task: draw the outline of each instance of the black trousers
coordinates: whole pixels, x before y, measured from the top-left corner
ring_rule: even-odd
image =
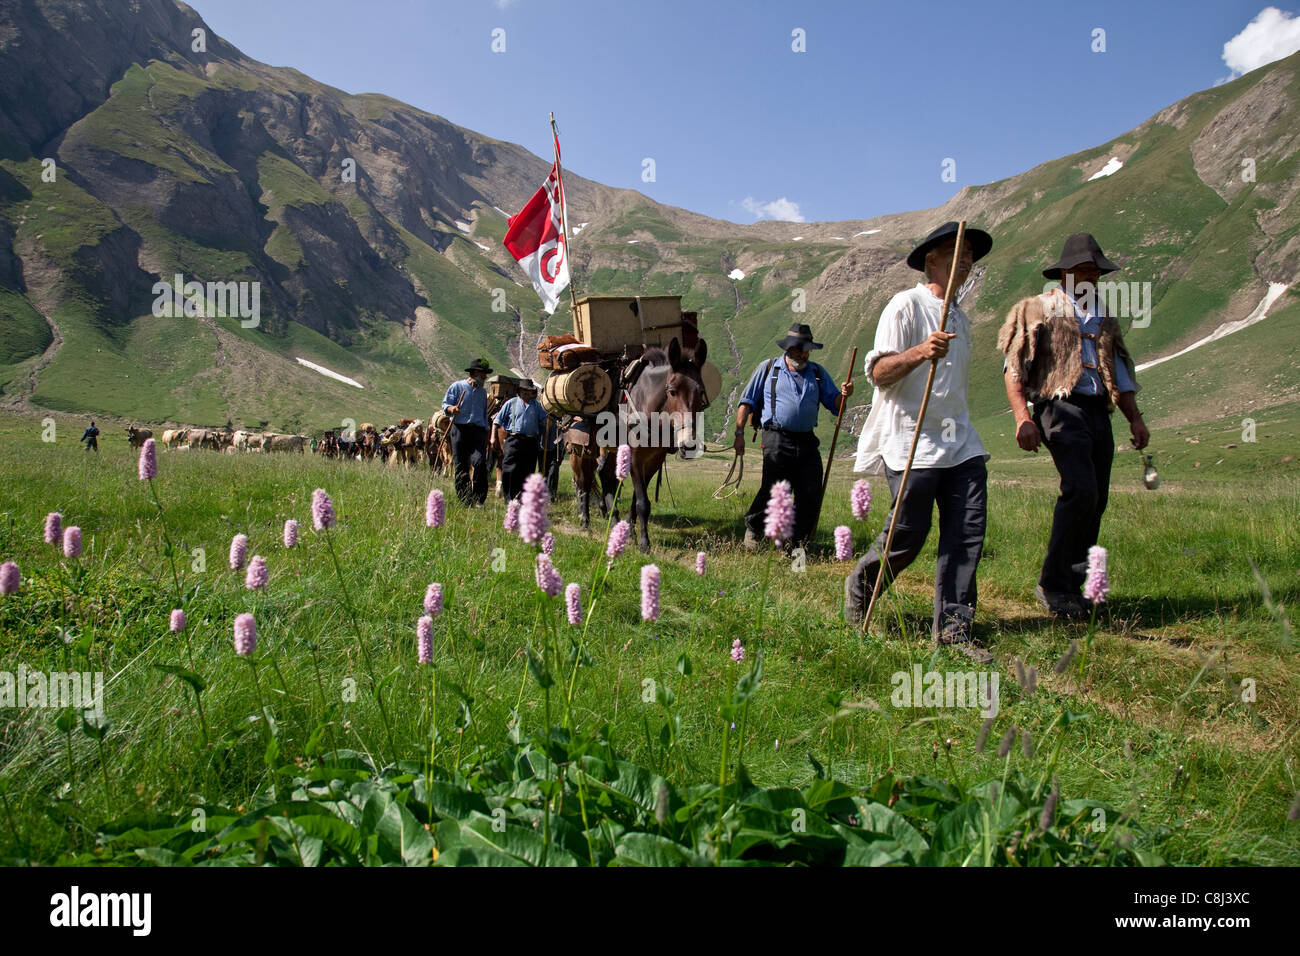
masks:
[[[544,475],[551,500],[556,500],[557,496],[560,467],[565,455],[565,443],[562,435],[557,435],[544,454]]]
[[[886,586],[920,554],[930,530],[935,505],[939,513],[939,535],[934,607],[933,634],[937,637],[950,623],[969,635],[977,602],[976,569],[981,556],[986,527],[987,501],[987,471],[983,456],[977,456],[948,468],[914,468],[909,476],[888,561]],[[886,468],[886,476],[894,501],[882,531],[846,581],[846,611],[853,624],[861,620],[876,583],[893,510],[900,507],[897,498],[902,472]]]
[[[503,496],[506,501],[510,501],[519,496],[522,491],[524,480],[536,470],[540,451],[537,436],[526,436],[519,434],[507,434],[504,444],[504,450],[501,477]]]
[[[798,545],[806,540],[819,513],[822,493],[822,463],[819,452],[819,441],[814,433],[792,433],[765,428],[763,432],[761,485],[745,517],[746,527],[760,538],[764,535],[765,514],[773,485],[782,480],[790,482],[794,498],[795,518],[792,544]]]
[[[1046,556],[1040,573],[1039,584],[1048,592],[1079,594],[1085,580],[1087,552],[1098,540],[1101,518],[1106,508],[1114,451],[1114,438],[1104,396],[1073,396],[1065,400],[1052,400],[1034,403],[1034,417],[1061,479]]]
[[[451,447],[454,464],[454,481],[457,495],[462,504],[485,503],[487,494],[486,444],[487,431],[484,427],[470,424],[453,424],[450,433]]]

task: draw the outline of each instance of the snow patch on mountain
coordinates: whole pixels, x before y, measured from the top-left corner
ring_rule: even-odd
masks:
[[[1104,177],[1110,176],[1123,167],[1124,163],[1116,157],[1111,157],[1102,169],[1093,174],[1087,181],[1092,181]]]
[[[1222,338],[1262,321],[1267,315],[1270,308],[1288,287],[1286,283],[1270,282],[1266,293],[1254,310],[1246,318],[1222,324],[1210,334],[1176,353],[1153,360],[1136,366],[1137,370],[1141,371],[1186,354],[1204,345]]]
[[[733,270],[729,273],[727,277],[732,280],[739,280],[744,279],[746,274],[738,268],[733,268]]]
[[[365,389],[362,385],[353,379],[347,377],[302,358],[295,358],[298,363],[319,373],[326,376],[359,389]]]

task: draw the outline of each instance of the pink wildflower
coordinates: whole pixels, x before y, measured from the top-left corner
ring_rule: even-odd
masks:
[[[427,498],[425,518],[427,526],[433,528],[441,527],[445,519],[445,502],[442,492],[436,488],[431,490]]]
[[[259,555],[255,555],[251,558],[246,572],[245,585],[246,589],[259,590],[266,586],[268,578],[268,573],[265,558]]]
[[[566,607],[569,622],[572,626],[582,624],[581,590],[577,582],[568,584],[565,590]]]
[[[643,620],[657,620],[660,611],[659,602],[659,596],[661,580],[660,571],[656,565],[643,565],[641,572],[641,595],[642,599],[641,610]]]
[[[0,594],[12,594],[17,592],[21,578],[19,566],[14,561],[7,561],[0,565]]]
[[[139,480],[151,480],[157,476],[156,444],[154,438],[147,438],[141,448],[138,463],[138,472]]]
[[[705,551],[697,552],[695,568],[697,575],[704,576],[706,569],[706,564],[707,556]]]
[[[239,533],[232,538],[229,553],[229,565],[232,571],[238,571],[244,568],[248,540],[246,535]]]
[[[558,596],[563,588],[563,582],[562,577],[551,561],[550,557],[544,553],[538,553],[535,571],[536,582],[539,588],[550,597]]]
[[[82,540],[81,529],[76,526],[70,526],[64,529],[63,542],[64,557],[73,558],[80,556],[82,549]]]
[[[431,616],[421,616],[417,624],[417,655],[419,664],[431,664],[433,659],[433,622]]]
[[[1104,603],[1109,592],[1109,586],[1107,568],[1107,549],[1094,544],[1089,550],[1088,555],[1088,569],[1084,589],[1085,598],[1095,603]]]
[[[871,487],[867,480],[863,479],[855,482],[851,490],[850,497],[851,511],[855,520],[863,520],[868,516],[872,499]]]
[[[62,535],[61,515],[57,512],[50,512],[45,519],[44,534],[44,540],[46,544],[56,545],[60,542]]]
[[[293,519],[287,519],[284,525],[283,534],[283,544],[286,549],[291,549],[295,547],[297,542],[298,526],[298,522]]]
[[[851,529],[846,525],[841,525],[834,528],[834,533],[836,556],[836,561],[846,561],[850,559],[852,555],[852,536]]]
[[[549,497],[545,479],[539,473],[532,473],[525,479],[519,516],[520,526],[520,535],[523,541],[530,544],[537,543],[549,527],[548,511],[549,507]]]
[[[256,624],[254,617],[251,613],[241,613],[235,619],[233,628],[234,638],[234,645],[236,653],[241,656],[248,656],[256,650],[258,639]]]
[[[518,528],[519,524],[520,504],[519,499],[514,499],[508,503],[503,525],[504,530],[510,533],[514,533]]]
[[[186,623],[186,617],[185,612],[181,609],[172,609],[170,616],[169,628],[171,633],[179,633],[184,630]]]
[[[318,531],[328,529],[336,524],[336,515],[330,498],[324,490],[318,488],[313,491],[311,506],[314,528]]]
[[[730,653],[732,660],[736,662],[743,662],[745,659],[745,650],[740,639],[736,638],[733,642]]]
[[[607,545],[606,556],[611,559],[616,558],[624,553],[630,533],[630,524],[626,521],[618,521],[611,529]]]
[[[765,523],[765,536],[777,542],[788,542],[792,540],[795,513],[792,490],[789,482],[784,480],[776,483],[772,488],[766,510]]]
[[[617,452],[615,468],[615,474],[616,480],[621,481],[626,479],[630,476],[630,472],[632,459],[632,448],[628,445],[624,444],[619,446]]]
[[[435,618],[440,615],[443,609],[443,594],[442,585],[437,582],[429,583],[424,599],[424,608],[427,615],[431,618]]]

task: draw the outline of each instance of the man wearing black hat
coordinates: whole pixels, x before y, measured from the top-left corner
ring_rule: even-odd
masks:
[[[520,495],[526,477],[536,471],[547,418],[546,412],[536,400],[537,384],[530,381],[519,387],[519,394],[507,400],[494,418],[493,427],[504,432],[501,478],[504,499],[508,502]]]
[[[487,494],[486,443],[487,439],[486,378],[492,371],[484,359],[478,358],[466,368],[467,378],[453,382],[447,391],[441,408],[452,420],[450,436],[457,496],[464,505],[485,504]]]
[[[809,351],[824,346],[813,341],[809,325],[796,323],[778,343],[785,353],[759,365],[739,399],[734,446],[737,454],[744,455],[743,429],[751,416],[761,424],[763,430],[761,486],[746,516],[745,548],[753,550],[763,536],[766,510],[772,486],[783,479],[790,483],[794,496],[795,518],[792,542],[783,543],[792,548],[803,542],[811,531],[820,510],[822,467],[815,429],[819,404],[838,414],[841,392],[823,366],[809,360]],[[853,394],[852,383],[843,384],[843,401]]]
[[[1018,446],[1035,453],[1040,443],[1047,445],[1061,479],[1047,551],[1034,596],[1056,617],[1082,617],[1091,610],[1082,594],[1088,549],[1098,541],[1101,517],[1106,507],[1115,444],[1109,416],[1118,405],[1130,423],[1131,443],[1140,451],[1151,437],[1136,404],[1136,371],[1115,318],[1106,314],[1097,279],[1119,268],[1106,258],[1093,235],[1078,232],[1067,239],[1058,262],[1042,271],[1044,276],[1061,284],[1020,302],[1010,311],[997,341],[1005,356],[1005,385],[1016,421]]]
[[[970,322],[955,300],[950,305],[946,330],[940,331],[943,301],[952,266],[958,224],[950,221],[932,232],[906,259],[908,266],[924,273],[925,281],[895,296],[882,311],[873,349],[865,358],[865,375],[875,388],[872,410],[860,436],[855,471],[877,473],[883,469],[899,516],[885,571],[881,561],[892,511],[879,537],[845,581],[845,618],[851,623],[860,623],[881,572],[887,585],[916,558],[926,541],[937,504],[940,522],[932,636],[937,642],[952,645],[983,664],[994,659],[975,639],[973,625],[977,596],[976,571],[982,552],[986,523],[988,454],[970,422],[967,398],[971,345]],[[959,289],[976,261],[990,252],[993,240],[987,232],[967,228],[954,281]],[[901,504],[897,496],[915,433],[931,361],[937,360],[930,398]]]

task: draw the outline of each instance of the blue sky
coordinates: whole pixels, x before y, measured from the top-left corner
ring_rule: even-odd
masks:
[[[255,59],[291,67],[349,92],[382,92],[494,138],[515,142],[549,158],[548,110],[556,111],[566,168],[611,186],[635,188],[662,202],[745,224],[758,218],[853,219],[939,205],[962,187],[1009,177],[1044,161],[1108,141],[1171,103],[1231,75],[1223,49],[1267,7],[1263,0],[1072,2],[880,2],[621,0],[189,0],[214,30]],[[1300,46],[1300,23],[1283,7],[1252,27],[1230,50],[1237,66],[1248,67]],[[941,180],[942,163],[954,159],[956,182]],[[644,159],[654,159],[655,182],[642,181]],[[505,52],[493,52],[493,30],[504,30]],[[1096,29],[1104,30],[1105,52],[1092,52]],[[804,31],[804,52],[793,51],[795,29]]]

